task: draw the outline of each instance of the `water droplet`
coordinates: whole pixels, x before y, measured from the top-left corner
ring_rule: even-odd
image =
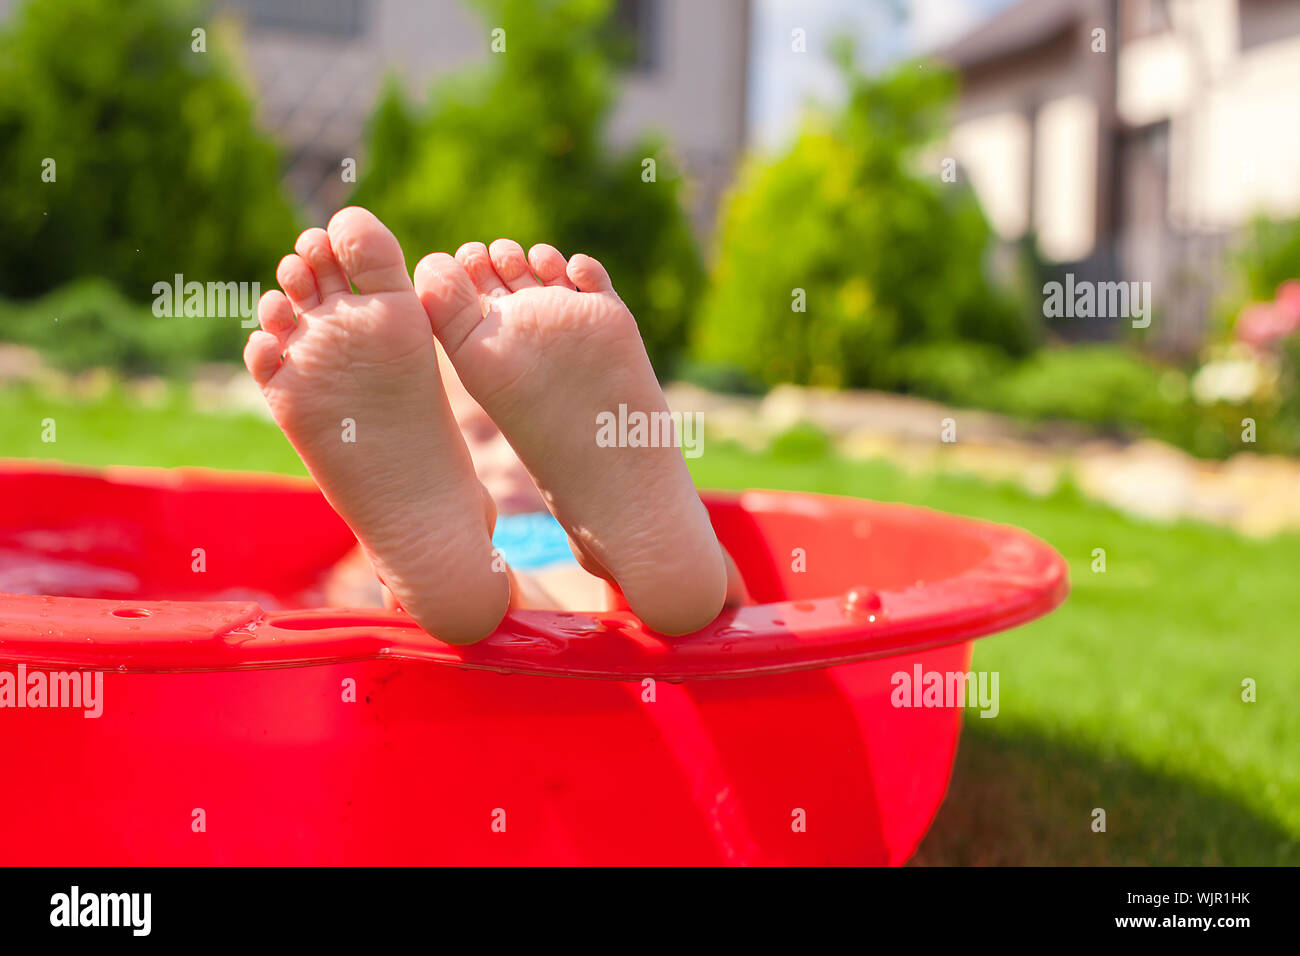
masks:
[[[753,632],[747,628],[733,625],[719,629],[715,634],[716,637],[749,637]],[[724,644],[723,650],[729,649],[730,645]]]
[[[865,586],[857,586],[850,589],[845,593],[842,606],[845,613],[851,615],[869,615],[873,621],[876,615],[882,608],[882,601],[878,592]]]

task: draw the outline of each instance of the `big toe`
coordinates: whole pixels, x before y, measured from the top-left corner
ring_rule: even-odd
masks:
[[[331,218],[326,230],[335,256],[357,291],[363,294],[411,290],[411,282],[406,270],[403,253],[395,236],[378,218],[364,208],[353,206],[342,209]]]

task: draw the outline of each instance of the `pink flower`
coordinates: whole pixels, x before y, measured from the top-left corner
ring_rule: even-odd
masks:
[[[1242,309],[1238,317],[1235,329],[1237,339],[1257,349],[1264,349],[1285,334],[1287,323],[1285,316],[1279,311],[1273,303],[1252,303]]]
[[[1254,303],[1245,306],[1239,314],[1235,329],[1237,339],[1257,349],[1263,350],[1300,329],[1300,280],[1288,280],[1280,284],[1274,302]]]
[[[1300,280],[1292,279],[1284,282],[1279,286],[1275,298],[1275,304],[1291,320],[1293,328],[1300,327]]]

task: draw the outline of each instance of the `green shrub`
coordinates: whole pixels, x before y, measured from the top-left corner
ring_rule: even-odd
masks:
[[[1258,215],[1248,226],[1229,255],[1229,280],[1216,306],[1216,337],[1220,344],[1234,337],[1237,321],[1245,305],[1254,302],[1272,302],[1283,282],[1300,278],[1300,219],[1278,220]],[[1275,345],[1279,373],[1275,391],[1257,406],[1245,407],[1228,405],[1207,409],[1205,415],[1219,422],[1220,430],[1230,434],[1240,432],[1242,417],[1253,417],[1259,424],[1256,450],[1300,454],[1300,336],[1293,334]],[[1238,442],[1230,442],[1230,450],[1241,450]]]
[[[352,200],[373,210],[395,230],[411,266],[424,254],[438,250],[452,252],[465,241],[513,238],[527,248],[538,241],[553,244],[567,255],[582,251],[601,259],[638,321],[651,359],[664,375],[686,341],[688,317],[699,294],[703,272],[690,227],[679,202],[682,184],[661,144],[646,140],[625,151],[614,151],[604,141],[620,47],[610,36],[609,4],[603,0],[480,0],[487,25],[505,29],[506,54],[491,56],[489,67],[438,83],[425,110],[415,110],[392,84],[371,117],[366,164]],[[655,159],[656,181],[643,182],[643,159]]]
[[[1042,350],[984,387],[989,407],[1028,419],[1056,418],[1073,420],[1103,427],[1119,428],[1132,423],[1166,428],[1186,405],[1186,379],[1180,371],[1164,369],[1122,347],[1102,345]]]
[[[1259,217],[1252,222],[1247,233],[1246,241],[1238,251],[1236,263],[1244,279],[1245,287],[1254,301],[1271,301],[1281,283],[1289,279],[1300,279],[1300,219],[1288,220],[1275,220]]]
[[[1002,349],[987,344],[964,342],[939,342],[898,348],[888,355],[882,365],[882,377],[893,390],[945,401],[963,402],[978,401],[988,388],[1013,366],[1013,362]]]
[[[675,370],[676,379],[711,391],[735,395],[756,396],[764,394],[767,390],[766,386],[745,370],[733,364],[702,361],[686,356],[677,363]]]
[[[108,281],[90,276],[68,284],[40,298],[20,301],[0,300],[0,326],[5,340],[36,348],[50,364],[73,372],[104,365],[129,373],[169,373],[181,370],[197,358],[229,358],[224,342],[229,325],[239,326],[232,320],[185,317],[157,318],[149,307],[128,300]]]
[[[798,422],[773,437],[769,445],[769,453],[778,460],[794,462],[803,462],[819,460],[825,458],[831,454],[833,446],[827,433],[811,422]]]
[[[176,0],[134,0],[128,7],[114,0],[34,0],[23,6],[0,34],[0,292],[16,298],[37,295],[79,276],[100,276],[112,281],[131,300],[146,301],[155,282],[170,281],[177,272],[194,281],[272,281],[277,261],[293,242],[296,219],[280,188],[278,155],[270,140],[255,129],[251,106],[228,64],[219,34],[209,31],[205,52],[192,51],[192,31],[202,24],[206,4]],[[53,181],[45,181],[49,159],[53,161]]]
[[[1300,428],[1280,413],[1274,398],[1239,404],[1217,403],[1205,407],[1192,400],[1187,375],[1179,368],[1160,365],[1121,345],[1097,345],[1043,350],[966,394],[963,403],[1032,421],[1069,420],[1132,436],[1143,435],[1158,438],[1204,458],[1221,458],[1245,450],[1241,440],[1243,417],[1271,423],[1269,428],[1260,428],[1254,452],[1300,453]]]
[[[733,364],[768,384],[790,382],[832,386],[893,387],[918,371],[900,368],[896,354],[901,348],[962,341],[981,343],[1006,356],[1026,354],[1034,343],[1036,330],[1013,301],[990,284],[983,269],[991,234],[972,193],[965,186],[941,183],[938,169],[925,177],[916,172],[917,154],[937,133],[953,87],[949,75],[910,63],[877,80],[852,73],[847,55],[842,58],[851,96],[841,115],[810,122],[790,151],[773,161],[752,161],[744,168],[722,214],[719,255],[694,342],[694,356],[705,362]]]
[[[1265,430],[1275,433],[1279,442],[1293,453],[1300,453],[1300,336],[1292,335],[1281,343],[1279,358],[1278,407],[1272,428]]]
[[[1234,337],[1237,321],[1244,307],[1252,302],[1273,302],[1279,286],[1288,279],[1300,279],[1300,219],[1279,220],[1260,215],[1250,221],[1226,253],[1227,279],[1215,302],[1213,338],[1222,343]]]
[[[900,350],[892,359],[899,389],[955,405],[996,411],[1028,422],[1071,421],[1118,433],[1150,434],[1207,456],[1227,453],[1227,433],[1217,442],[1209,425],[1212,414],[1191,402],[1186,374],[1178,368],[1159,365],[1123,345],[1084,345],[1065,348],[1045,348],[1021,360],[1012,360],[995,348],[974,343],[943,343]]]

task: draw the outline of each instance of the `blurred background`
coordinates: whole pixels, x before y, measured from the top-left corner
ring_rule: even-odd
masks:
[[[1295,642],[1300,535],[1300,0],[133,0],[0,0],[0,455],[65,461],[303,472],[238,363],[253,304],[299,230],[351,202],[368,206],[395,230],[409,259],[501,235],[601,257],[635,315],[673,407],[703,412],[708,446],[692,467],[701,485],[786,487],[912,502],[1021,525],[1052,542],[1071,562],[1076,594],[1050,619],[979,645],[975,666],[1003,674],[1000,719],[969,721],[950,797],[917,863],[1275,863],[1300,861],[1300,653]],[[1047,305],[1051,282],[1145,288],[1146,319],[1062,315]],[[1090,831],[1092,808],[1110,807],[1111,833]],[[213,308],[212,285],[244,292]]]

